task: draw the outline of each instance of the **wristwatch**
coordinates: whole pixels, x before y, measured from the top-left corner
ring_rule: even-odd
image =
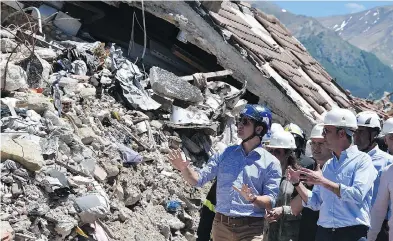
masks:
[[[300,182],[301,181],[294,183],[291,184],[294,186],[295,187],[299,186]]]

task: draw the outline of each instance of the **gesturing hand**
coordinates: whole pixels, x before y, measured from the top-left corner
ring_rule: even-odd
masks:
[[[324,178],[319,164],[318,164],[315,170],[315,171],[304,168],[301,168],[300,172],[304,175],[302,178],[307,184],[316,185],[322,185],[326,179]]]
[[[295,170],[290,167],[288,167],[287,178],[287,180],[293,183],[298,183],[300,180],[301,171],[299,170]]]
[[[276,221],[282,217],[284,212],[283,211],[283,207],[276,207],[269,211],[267,211],[266,219],[269,223],[274,222],[278,222]]]
[[[256,197],[257,196],[253,194],[251,189],[249,188],[247,184],[242,184],[242,188],[240,189],[236,188],[238,187],[233,186],[234,190],[235,190],[240,193],[243,198],[248,201],[251,202],[255,201]]]
[[[188,166],[189,165],[189,161],[183,160],[180,150],[171,150],[168,156],[168,159],[177,170],[181,171],[185,170]]]

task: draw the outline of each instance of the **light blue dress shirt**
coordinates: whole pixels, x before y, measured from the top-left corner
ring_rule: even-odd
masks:
[[[359,151],[356,145],[353,145],[341,153],[339,160],[334,154],[332,159],[328,160],[324,166],[322,171],[325,178],[340,185],[340,194],[341,198],[329,190],[319,185],[315,185],[312,191],[309,191],[309,198],[307,203],[302,202],[304,206],[314,210],[320,210],[319,218],[317,224],[325,228],[338,228],[359,225],[363,225],[370,226],[370,217],[371,203],[373,191],[373,185],[377,176],[377,172],[373,165],[370,156],[366,153]]]
[[[265,214],[265,210],[257,207],[253,204],[246,200],[236,191],[232,188],[235,186],[240,189],[243,184],[247,184],[255,195],[265,195],[270,197],[273,207],[277,198],[282,172],[280,162],[272,155],[260,146],[255,149],[246,155],[241,145],[229,146],[222,154],[217,154],[213,156],[205,167],[198,171],[199,178],[196,186],[201,186],[217,177],[217,196],[216,211],[222,214],[235,217],[240,216],[244,216],[263,217]]]
[[[374,205],[377,195],[379,187],[381,174],[382,174],[382,170],[387,166],[393,163],[393,156],[379,149],[378,145],[370,151],[368,153],[370,156],[372,160],[374,166],[378,172],[378,175],[374,183],[373,195],[372,200],[372,206]],[[391,213],[390,206],[385,220],[389,220]]]
[[[373,192],[372,205],[374,204],[377,194],[379,186],[380,181],[380,177],[383,169],[387,166],[393,163],[393,156],[392,156],[385,152],[381,151],[377,144],[377,146],[367,153],[370,155],[374,166],[378,172],[378,175],[374,183],[374,188]]]

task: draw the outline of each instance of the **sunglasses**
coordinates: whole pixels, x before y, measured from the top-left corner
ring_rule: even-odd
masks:
[[[240,123],[244,126],[247,126],[251,124],[252,123],[252,119],[251,121],[250,119],[245,117],[242,117],[237,120],[237,125],[241,124]]]
[[[282,149],[276,148],[278,149],[274,148],[275,149],[272,148],[268,150],[269,154],[270,152],[271,154],[276,156],[277,155],[281,155],[282,151]]]

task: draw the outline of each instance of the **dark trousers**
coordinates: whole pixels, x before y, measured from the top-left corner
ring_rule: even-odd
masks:
[[[358,226],[353,226],[341,228],[331,229],[333,228],[324,228],[320,226],[318,226],[316,237],[315,241],[357,241],[361,239],[362,237],[366,237],[367,235],[368,227],[363,225],[356,225]]]
[[[383,224],[382,225],[381,229],[377,237],[376,241],[389,241],[389,231],[388,220],[384,220]]]
[[[211,240],[211,234],[212,226],[215,215],[215,213],[213,212],[208,208],[204,205],[203,204],[202,210],[201,208],[199,227],[198,225],[197,234],[198,238],[195,240],[200,241],[207,241]]]

